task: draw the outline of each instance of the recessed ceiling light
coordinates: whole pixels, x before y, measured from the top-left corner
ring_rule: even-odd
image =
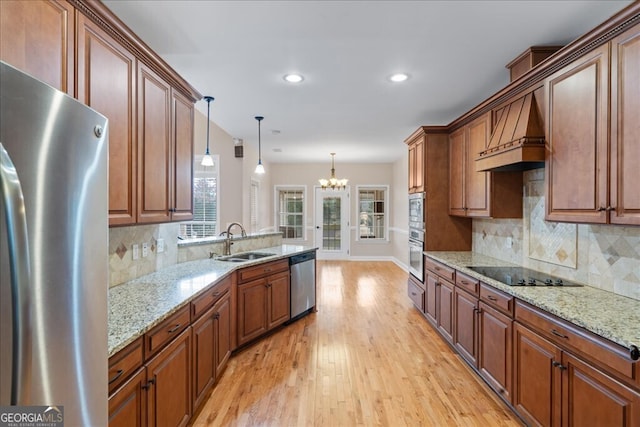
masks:
[[[298,74],[287,74],[283,76],[283,78],[284,80],[290,83],[299,83],[303,81],[304,79],[304,77],[302,75]]]
[[[405,73],[397,73],[390,76],[389,75],[389,80],[393,82],[402,82],[406,81],[409,77],[409,75]]]

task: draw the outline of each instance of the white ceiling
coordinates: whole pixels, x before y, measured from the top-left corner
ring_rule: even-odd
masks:
[[[156,1],[104,0],[105,4],[153,49],[202,94],[216,97],[211,106],[211,118],[231,135],[257,147],[257,115],[265,116],[262,126],[262,155],[267,162],[305,162],[330,161],[329,152],[336,152],[336,162],[391,162],[401,157],[405,148],[403,140],[420,125],[446,125],[508,84],[508,71],[503,67],[530,46],[566,44],[590,30],[627,5],[630,1],[205,1]],[[283,74],[297,71],[305,76],[304,82],[294,85],[283,81]],[[410,79],[402,84],[388,82],[387,77],[396,72],[410,73]],[[206,101],[199,101],[195,106],[206,115]]]

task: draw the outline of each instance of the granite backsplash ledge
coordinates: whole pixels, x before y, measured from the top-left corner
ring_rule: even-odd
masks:
[[[109,286],[112,287],[155,272],[179,263],[209,258],[210,253],[222,255],[225,237],[216,237],[200,239],[189,241],[178,239],[181,224],[175,223],[140,225],[124,227],[113,227],[109,229]],[[282,245],[282,233],[252,233],[248,237],[233,236],[233,244],[230,249],[235,253]],[[147,257],[143,257],[142,243],[148,243]],[[133,247],[138,244],[138,259],[133,259],[134,252]],[[159,251],[158,241],[162,242],[161,247],[163,251]]]

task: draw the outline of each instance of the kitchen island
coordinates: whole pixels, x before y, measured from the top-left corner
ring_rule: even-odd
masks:
[[[176,264],[150,274],[114,287],[109,290],[108,335],[108,357],[112,356],[142,335],[185,306],[199,295],[211,284],[221,280],[240,268],[285,258],[298,254],[315,250],[315,247],[294,245],[281,245],[257,250],[263,253],[271,253],[275,255],[255,260],[240,263],[223,261],[216,259],[205,259]]]

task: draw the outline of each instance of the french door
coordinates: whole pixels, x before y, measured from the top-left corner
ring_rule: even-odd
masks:
[[[315,189],[315,237],[314,235],[315,244],[318,248],[317,259],[345,259],[349,257],[350,230],[349,217],[349,190],[323,190],[319,187]]]

